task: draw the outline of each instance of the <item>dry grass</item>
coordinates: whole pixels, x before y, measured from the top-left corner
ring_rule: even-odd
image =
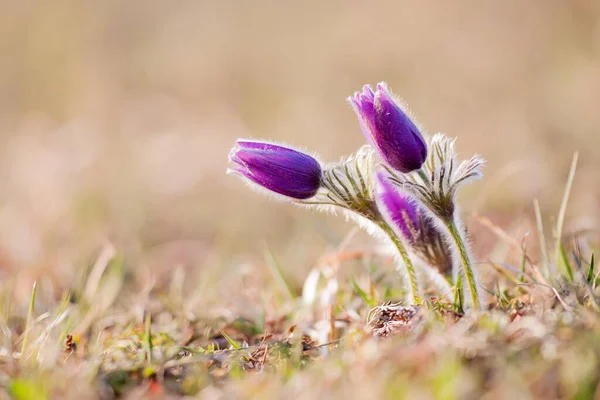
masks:
[[[492,301],[488,312],[460,315],[452,312],[452,306],[432,296],[422,307],[405,307],[389,302],[403,297],[397,275],[382,254],[339,250],[326,257],[310,273],[302,289],[291,286],[277,265],[258,270],[254,267],[214,282],[215,286],[186,285],[187,274],[182,268],[161,280],[138,276],[139,269],[108,245],[90,268],[84,269],[60,299],[41,298],[44,278],[32,289],[29,312],[11,299],[10,284],[4,285],[1,326],[3,333],[0,382],[4,395],[22,399],[99,397],[104,398],[175,397],[195,394],[203,398],[336,398],[482,398],[531,397],[540,398],[594,398],[600,379],[600,336],[598,274],[587,238],[578,237],[571,242],[562,241],[559,261],[551,257],[547,274],[535,255],[519,249],[522,265],[493,264],[495,268],[484,268],[485,286]],[[217,282],[240,289],[237,298],[224,299]],[[264,263],[277,262],[267,257]]]
[[[0,319],[0,398],[38,399],[49,398],[175,397],[187,394],[207,398],[595,398],[600,380],[600,341],[598,271],[591,256],[599,245],[599,179],[600,10],[596,1],[549,1],[541,5],[519,1],[413,2],[302,2],[292,5],[274,1],[108,1],[86,4],[73,0],[46,1],[7,1],[0,6]],[[464,193],[463,208],[491,308],[487,313],[459,316],[435,297],[418,310],[397,308],[402,286],[390,262],[365,235],[334,219],[264,200],[224,174],[227,153],[237,136],[269,138],[316,150],[331,161],[357,149],[363,140],[345,97],[364,84],[385,80],[410,104],[423,126],[457,137],[461,154],[481,153],[489,161],[484,180]],[[561,204],[573,152],[579,151],[578,168],[565,209]]]

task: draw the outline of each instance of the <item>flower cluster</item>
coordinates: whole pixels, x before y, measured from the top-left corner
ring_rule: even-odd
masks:
[[[482,158],[475,156],[458,164],[454,146],[455,140],[438,133],[428,142],[425,134],[400,100],[393,96],[385,84],[380,82],[374,90],[368,85],[348,99],[357,115],[361,129],[368,143],[353,155],[339,162],[325,165],[307,153],[287,146],[260,141],[238,140],[229,157],[232,166],[227,172],[239,175],[256,187],[262,188],[303,205],[342,210],[373,232],[382,232],[397,250],[399,270],[407,279],[407,303],[421,304],[421,277],[427,271],[444,277],[444,282],[452,281],[456,309],[461,312],[468,305],[475,309],[482,309],[484,304],[464,229],[457,210],[456,193],[459,187],[470,180],[481,176]],[[465,282],[470,296],[465,300]]]

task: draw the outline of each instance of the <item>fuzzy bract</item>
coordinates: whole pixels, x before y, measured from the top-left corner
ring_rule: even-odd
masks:
[[[458,163],[456,159],[455,139],[451,139],[442,134],[438,133],[431,139],[431,153],[420,171],[409,174],[398,174],[390,168],[384,165],[391,176],[390,181],[408,193],[423,205],[425,209],[429,209],[434,215],[445,221],[453,218],[455,210],[455,198],[458,188],[471,180],[480,178],[482,174],[481,169],[485,161],[480,156],[476,155],[467,160]]]

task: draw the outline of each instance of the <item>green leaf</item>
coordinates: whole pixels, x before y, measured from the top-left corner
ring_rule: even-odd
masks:
[[[563,244],[561,243],[559,247],[560,255],[560,260],[562,263],[563,268],[563,272],[566,278],[571,282],[575,279],[574,278],[572,268],[565,249]]]
[[[370,296],[358,285],[354,279],[353,277],[352,279],[352,284],[354,289],[360,296],[368,306],[372,308],[376,306],[377,302]]]
[[[521,272],[519,278],[519,282],[521,283],[525,282],[525,275],[527,259],[527,255],[525,251],[523,251],[523,253],[521,265]]]
[[[28,343],[29,333],[33,325],[33,316],[37,287],[37,281],[34,281],[31,294],[26,323],[25,329],[23,337],[22,344],[21,354],[24,355],[27,348]]]
[[[562,200],[559,211],[555,229],[555,238],[556,246],[555,251],[556,255],[555,257],[557,265],[562,259],[563,263],[567,255],[564,254],[564,249],[562,245],[562,233],[567,206],[577,166],[578,154],[576,151],[573,157]],[[572,271],[569,274],[571,282],[573,280]],[[570,269],[570,265],[563,265],[567,270]]]
[[[152,353],[153,345],[152,341],[151,324],[151,316],[149,312],[146,316],[145,321],[145,325],[144,344],[147,356],[147,361],[152,364]]]
[[[269,248],[265,244],[263,253],[265,264],[281,291],[287,298],[289,301],[293,301],[295,297],[292,290],[290,285],[285,278],[281,267],[275,258],[273,254]]]
[[[595,256],[593,252],[592,252],[589,264],[589,267],[587,276],[586,280],[589,284],[593,284],[594,276],[594,272]]]
[[[225,332],[221,330],[220,332],[222,335],[232,347],[236,349],[240,349],[242,347],[239,343],[228,336]]]

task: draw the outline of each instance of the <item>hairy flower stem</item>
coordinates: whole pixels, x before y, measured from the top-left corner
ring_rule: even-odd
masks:
[[[464,302],[463,279],[463,275],[462,271],[459,271],[454,287],[454,303],[455,311],[460,314],[464,314]]]
[[[409,282],[410,300],[413,304],[421,304],[422,302],[419,296],[419,289],[416,270],[404,245],[388,224],[383,221],[376,221],[377,225],[387,234],[397,249],[403,262],[404,262]]]
[[[467,248],[466,238],[460,232],[453,218],[444,219],[444,222],[457,249],[461,260],[462,271],[459,271],[455,284],[456,284],[456,294],[455,299],[458,303],[459,312],[463,310],[464,297],[463,288],[463,277],[466,277],[467,282],[469,289],[473,308],[480,311],[482,308],[480,301],[471,258]]]

